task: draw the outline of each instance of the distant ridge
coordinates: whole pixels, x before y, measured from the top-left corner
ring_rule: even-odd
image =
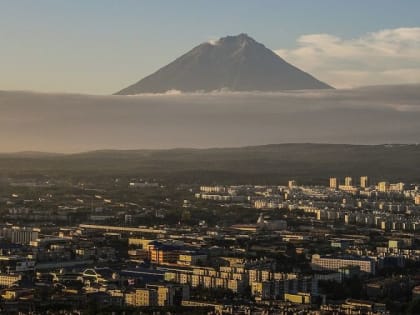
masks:
[[[188,52],[169,64],[134,84],[116,93],[118,95],[132,95],[146,93],[163,93],[173,90],[184,92],[208,92],[218,90],[245,91],[271,91],[317,89],[331,89],[332,87],[318,80],[309,74],[288,63],[272,51],[245,34],[223,37],[216,41],[203,43]]]
[[[18,151],[20,152],[0,153],[0,158],[2,157],[15,158],[45,158],[63,156],[66,154],[60,153],[51,152],[33,151]]]
[[[307,183],[321,183],[326,184],[330,176],[341,178],[351,176],[355,179],[363,175],[368,175],[374,183],[382,180],[393,181],[403,181],[407,183],[418,183],[420,179],[420,145],[391,144],[385,145],[365,145],[290,143],[229,148],[191,149],[141,150],[102,150],[56,156],[17,158],[8,157],[0,154],[0,173],[5,174],[42,174],[88,176],[142,176],[165,179],[169,181],[191,183],[270,183],[274,184],[285,183],[289,179],[295,179]]]

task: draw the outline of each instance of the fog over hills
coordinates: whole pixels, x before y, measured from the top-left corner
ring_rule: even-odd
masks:
[[[65,94],[44,94],[28,92],[0,92],[0,151],[5,152],[28,151],[76,152],[100,149],[136,149],[145,148],[154,149],[184,147],[194,148],[217,147],[234,147],[275,143],[341,143],[364,144],[397,143],[420,143],[420,85],[406,85],[402,86],[381,86],[347,90],[322,90],[279,92],[272,93],[252,92],[188,93],[132,96],[100,96]]]
[[[174,61],[136,83],[116,93],[120,95],[132,95],[144,93],[163,93],[167,91],[174,90],[185,92],[205,91],[206,92],[226,89],[232,91],[269,91],[315,89],[327,89],[331,87],[288,63],[272,51],[245,34],[240,34],[236,36],[227,36],[216,41],[204,43],[194,48]]]

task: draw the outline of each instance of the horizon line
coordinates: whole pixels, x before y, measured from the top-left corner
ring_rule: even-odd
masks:
[[[25,158],[25,154],[27,158],[31,158],[31,155],[40,155],[63,156],[77,155],[82,154],[100,152],[124,152],[147,151],[164,151],[187,150],[194,150],[199,151],[212,150],[241,149],[274,146],[297,145],[315,145],[338,146],[358,146],[362,147],[385,146],[419,146],[420,143],[374,143],[368,144],[346,143],[316,142],[286,142],[282,143],[276,143],[262,144],[239,146],[224,146],[220,147],[216,146],[208,147],[181,147],[159,148],[160,149],[152,148],[127,148],[123,149],[115,148],[102,148],[69,152],[50,151],[34,150],[8,151],[0,152],[0,157],[9,156],[19,156]]]

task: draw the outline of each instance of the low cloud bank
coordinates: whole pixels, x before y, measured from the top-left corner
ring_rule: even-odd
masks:
[[[377,86],[354,89],[281,92],[274,93],[221,91],[210,93],[178,93],[174,91],[165,94],[130,96],[99,96],[68,94],[43,94],[27,92],[0,92],[0,151],[5,152],[31,150],[61,152],[74,152],[106,148],[118,149],[193,147],[198,148],[255,145],[273,143],[302,142],[370,144],[387,143],[420,143],[420,85],[415,85]]]

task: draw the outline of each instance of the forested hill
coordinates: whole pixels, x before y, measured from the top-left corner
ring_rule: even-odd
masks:
[[[73,175],[82,176],[109,175],[156,177],[178,182],[265,183],[278,183],[290,179],[297,179],[304,183],[326,183],[330,176],[342,177],[367,175],[373,180],[383,180],[413,182],[420,182],[420,145],[348,145],[326,144],[278,144],[273,145],[255,146],[237,148],[146,150],[107,150],[73,154],[46,154],[34,152],[27,152],[11,154],[0,154],[0,171],[2,176],[36,174],[59,176]]]

